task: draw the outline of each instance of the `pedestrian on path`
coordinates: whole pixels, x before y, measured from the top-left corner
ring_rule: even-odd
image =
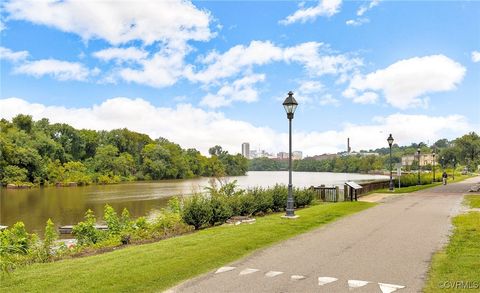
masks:
[[[447,184],[447,180],[448,174],[444,171],[442,175],[443,185],[446,185]]]

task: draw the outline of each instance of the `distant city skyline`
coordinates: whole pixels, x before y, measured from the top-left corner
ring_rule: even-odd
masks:
[[[241,143],[248,141],[274,154],[288,149],[288,121],[281,104],[290,89],[299,103],[293,122],[293,149],[301,150],[304,156],[344,151],[347,137],[351,139],[352,150],[366,150],[387,146],[386,139],[391,132],[399,145],[456,138],[471,131],[480,132],[480,26],[476,25],[480,11],[480,1],[305,1],[144,1],[34,1],[4,0],[0,5],[0,118],[10,119],[20,113],[33,115],[34,119],[48,118],[52,122],[67,123],[75,127],[102,130],[125,128],[147,134],[153,138],[164,137],[186,148],[196,148],[206,155],[210,147],[220,145],[231,153],[238,153]]]

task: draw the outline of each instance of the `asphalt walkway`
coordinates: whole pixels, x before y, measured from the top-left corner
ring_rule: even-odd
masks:
[[[480,182],[480,176],[462,182],[433,188],[401,196],[394,196],[384,199],[382,204],[297,237],[260,251],[248,257],[200,277],[188,281],[170,290],[170,292],[353,292],[421,292],[432,255],[446,243],[451,226],[451,217],[459,212],[463,196],[473,183]]]

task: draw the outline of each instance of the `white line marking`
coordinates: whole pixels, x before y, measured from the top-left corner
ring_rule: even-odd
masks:
[[[235,269],[237,267],[222,267],[218,269],[215,273],[216,274],[225,272],[230,271]]]
[[[380,288],[382,292],[383,293],[390,293],[394,292],[398,289],[402,289],[406,287],[405,286],[392,284],[380,283],[378,283]]]
[[[306,278],[305,276],[299,275],[292,275],[291,278],[293,280],[302,280]]]
[[[359,280],[348,280],[348,283],[349,287],[353,288],[357,288],[362,287],[366,285],[371,282]]]
[[[319,277],[318,280],[318,284],[321,286],[334,282],[338,280],[337,278],[329,277]]]
[[[283,274],[283,272],[275,271],[270,271],[266,273],[265,276],[268,277],[275,277],[279,275]]]
[[[254,269],[248,268],[243,270],[238,274],[241,275],[245,275],[254,273],[260,270],[256,269]]]

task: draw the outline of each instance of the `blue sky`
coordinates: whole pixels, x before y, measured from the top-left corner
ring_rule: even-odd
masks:
[[[0,117],[9,119],[19,113],[29,113],[37,119],[47,117],[53,122],[66,122],[80,128],[108,129],[124,127],[149,134],[153,137],[163,136],[188,147],[195,147],[203,152],[217,143],[232,152],[238,152],[243,141],[251,142],[252,147],[274,152],[286,150],[287,121],[281,103],[291,89],[300,103],[294,121],[294,148],[311,155],[344,150],[346,137],[351,137],[353,150],[383,147],[388,133],[392,133],[398,143],[431,142],[443,137],[454,138],[467,132],[480,131],[480,1],[352,1],[330,0],[301,2],[285,1],[249,1],[237,2],[215,1],[130,1],[132,2],[67,1],[3,1],[1,12],[1,64]]]

